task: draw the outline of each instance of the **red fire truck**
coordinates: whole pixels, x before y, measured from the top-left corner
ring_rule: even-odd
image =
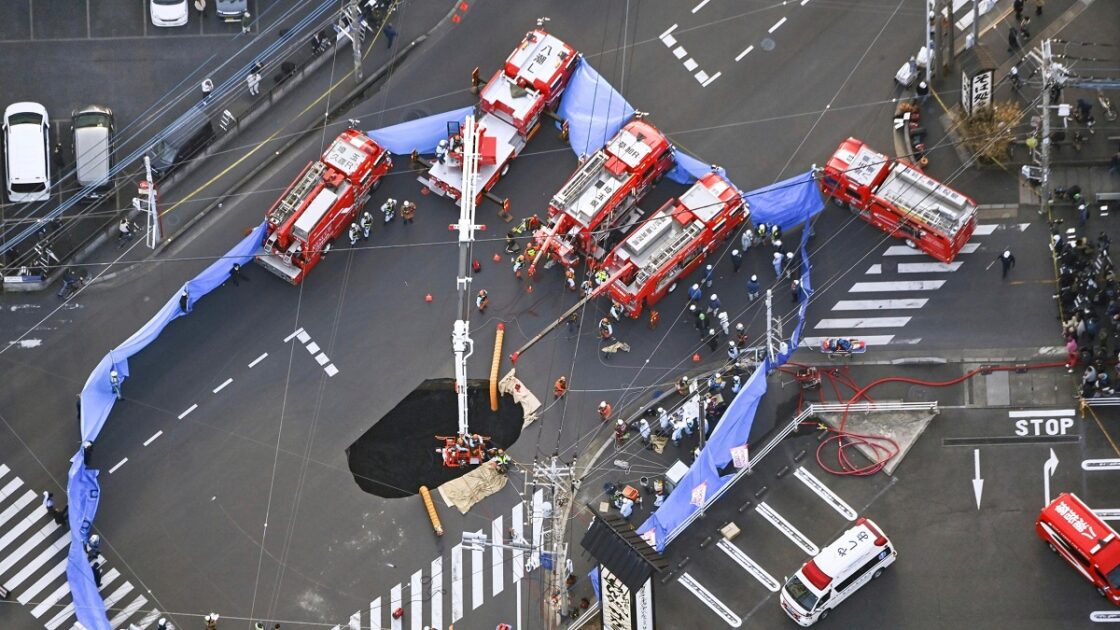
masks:
[[[355,129],[347,129],[333,142],[319,160],[309,163],[267,214],[268,230],[263,244],[255,258],[265,268],[293,284],[299,284],[307,273],[330,248],[330,241],[342,234],[364,206],[373,190],[379,185],[382,176],[392,168],[389,153],[366,135]]]
[[[478,121],[479,182],[476,203],[508,172],[511,163],[540,128],[542,113],[555,109],[579,59],[577,52],[569,45],[539,28],[529,32],[481,91],[479,108],[482,114]],[[450,145],[446,158],[432,162],[427,171],[418,178],[432,192],[458,200],[461,196],[462,176],[462,157],[457,129],[453,126],[449,135]]]
[[[603,267],[613,279],[608,289],[613,300],[621,304],[630,317],[637,318],[645,307],[657,303],[678,279],[690,273],[749,216],[749,208],[736,188],[724,176],[713,172],[703,176],[678,199],[671,199],[633,231],[603,259]]]
[[[1120,605],[1120,540],[1113,529],[1073,493],[1061,493],[1049,504],[1043,508],[1036,522],[1036,533],[1056,553],[1094,585],[1100,594],[1114,604]]]
[[[550,202],[548,223],[537,231],[535,238],[538,251],[530,265],[530,274],[542,258],[550,256],[568,267],[577,265],[580,253],[599,260],[607,253],[604,245],[613,231],[619,229],[626,232],[641,220],[641,212],[637,207],[638,200],[674,165],[673,147],[661,132],[644,120],[636,119],[626,124],[603,148],[586,158]]]
[[[895,160],[873,150],[860,140],[848,138],[839,147],[824,168],[819,180],[822,191],[841,207],[847,207],[866,221],[893,236],[903,238],[908,246],[920,249],[943,262],[951,262],[973,233],[976,223],[976,202],[926,175],[916,167],[903,161]]]

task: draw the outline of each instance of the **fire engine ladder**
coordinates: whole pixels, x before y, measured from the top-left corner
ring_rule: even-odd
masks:
[[[683,231],[667,246],[660,249],[647,264],[643,266],[636,276],[636,284],[642,285],[684,246],[695,239],[703,229],[696,221],[687,225]],[[674,220],[669,217],[664,220]]]
[[[458,222],[449,227],[458,231],[459,256],[457,281],[459,318],[453,323],[452,342],[455,364],[455,381],[458,404],[458,435],[463,436],[469,435],[467,368],[467,361],[473,353],[473,343],[469,331],[469,316],[471,309],[471,297],[468,292],[471,285],[470,269],[471,251],[475,238],[474,231],[484,227],[474,223],[476,207],[476,193],[478,182],[478,133],[473,115],[467,115],[462,131],[463,151],[462,194],[460,198],[460,216]]]
[[[567,209],[572,202],[598,177],[607,160],[606,152],[599,151],[594,154],[582,165],[576,176],[555,195],[554,200],[555,205]]]
[[[325,166],[324,162],[318,161],[307,170],[304,175],[285,195],[275,209],[270,218],[274,219],[275,225],[279,226],[286,222],[299,207],[308,192],[314,188],[321,179]]]

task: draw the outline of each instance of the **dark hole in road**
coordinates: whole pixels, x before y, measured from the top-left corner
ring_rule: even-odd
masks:
[[[348,464],[356,482],[363,491],[384,498],[408,497],[418,493],[419,486],[425,485],[433,490],[441,484],[466,474],[475,467],[449,468],[443,467],[441,454],[435,450],[443,445],[435,435],[456,435],[458,423],[457,400],[452,379],[434,379],[423,382],[352,444],[347,450]],[[472,379],[468,384],[468,403],[471,432],[491,437],[493,447],[506,448],[519,438],[523,420],[523,409],[509,396],[501,396],[497,413],[490,410],[489,381]]]

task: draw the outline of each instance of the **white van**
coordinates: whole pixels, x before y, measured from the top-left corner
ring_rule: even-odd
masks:
[[[797,571],[793,577],[789,578],[780,593],[780,606],[798,624],[806,627],[827,616],[831,610],[872,579],[879,577],[884,569],[895,561],[897,553],[887,538],[871,520],[861,517],[852,528],[846,531],[835,541],[824,548]]]
[[[40,104],[32,102],[20,102],[8,106],[4,112],[3,127],[5,150],[5,165],[6,183],[9,200],[14,203],[45,201],[50,199],[50,153],[49,122],[46,109]]]

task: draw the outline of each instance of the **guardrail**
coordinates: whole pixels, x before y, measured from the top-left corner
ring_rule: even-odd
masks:
[[[1090,407],[1103,407],[1120,406],[1120,398],[1116,397],[1098,397],[1094,398],[1081,398],[1079,404]]]

